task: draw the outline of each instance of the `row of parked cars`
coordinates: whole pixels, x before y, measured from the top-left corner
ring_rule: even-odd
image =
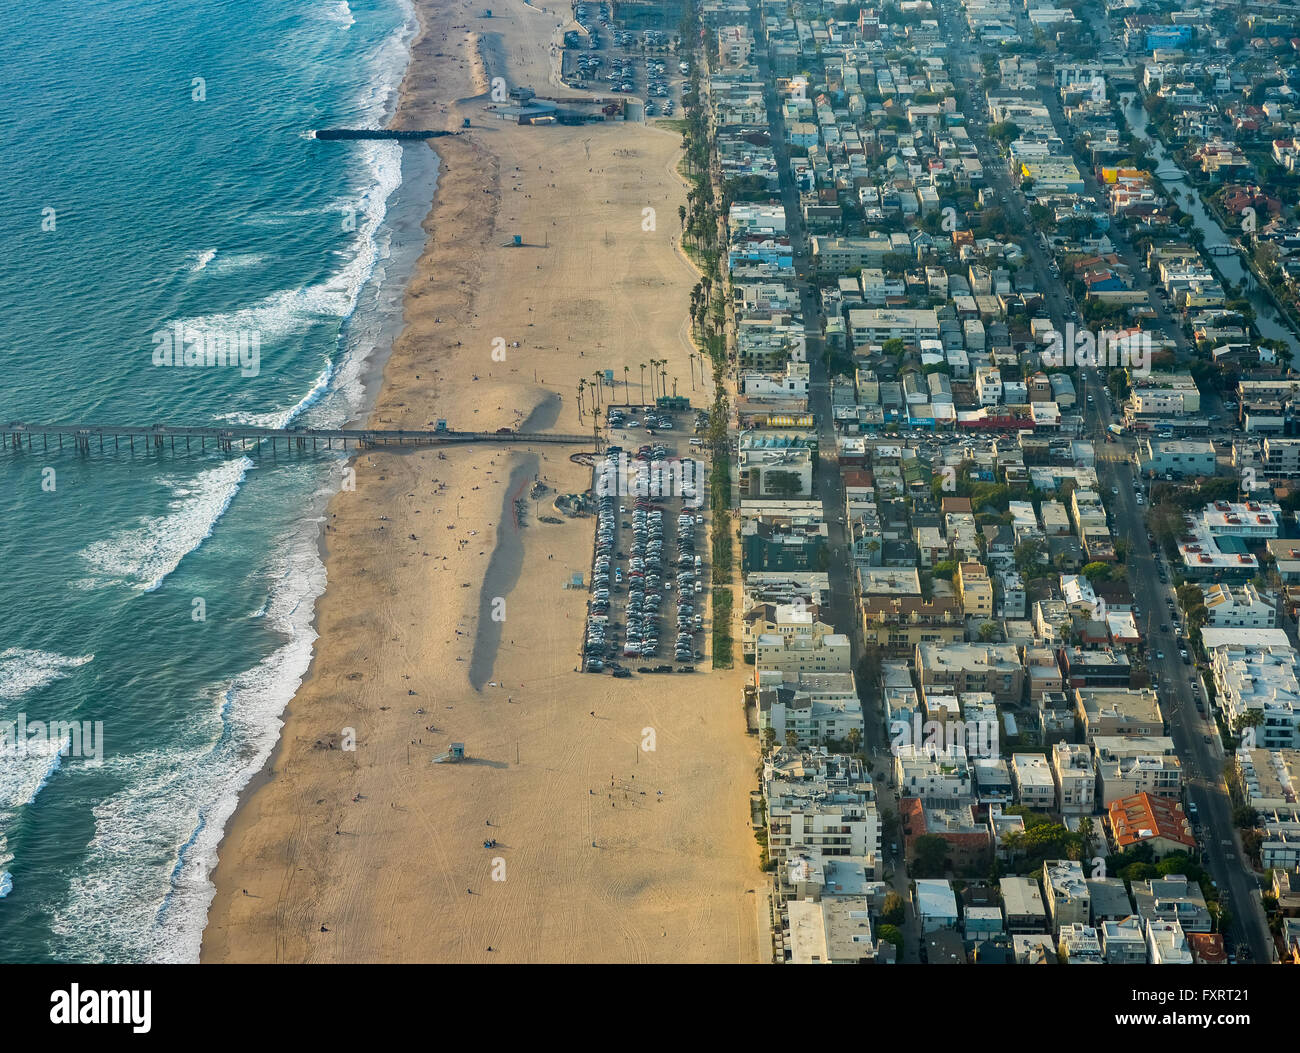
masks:
[[[702,614],[696,613],[695,600],[703,592],[703,585],[699,579],[702,572],[702,558],[695,552],[697,531],[702,524],[702,517],[684,511],[678,517],[678,567],[677,632],[674,656],[677,661],[683,662],[702,657],[702,653],[693,647],[693,636],[703,631]]]
[[[603,672],[610,645],[609,638],[612,627],[609,619],[610,603],[610,578],[617,534],[619,509],[617,499],[612,496],[601,496],[597,512],[597,536],[592,578],[592,599],[589,606],[584,653],[585,670],[589,672]],[[617,471],[617,462],[611,457],[607,457],[606,470]],[[615,675],[628,675],[626,670],[614,669]],[[612,573],[621,578],[621,571],[614,568]]]
[[[607,424],[610,429],[628,429],[641,427],[643,423],[649,429],[673,430],[675,426],[671,415],[647,408],[642,419],[629,415],[630,411],[622,407],[610,406],[607,415]]]
[[[605,79],[613,84],[612,90],[617,92],[630,93],[635,89],[635,76],[633,68],[630,64],[625,64],[618,68],[612,69],[606,75]]]
[[[598,55],[583,55],[577,61],[576,65],[578,76],[584,80],[593,79],[597,76],[599,67],[603,65],[603,58]]]
[[[637,498],[632,514],[631,525],[633,540],[629,558],[627,617],[623,656],[653,657],[659,652],[659,613],[663,592],[663,511],[647,497]]]
[[[669,93],[668,83],[665,78],[666,66],[664,62],[653,58],[648,58],[646,62],[649,94],[656,97],[666,97]]]

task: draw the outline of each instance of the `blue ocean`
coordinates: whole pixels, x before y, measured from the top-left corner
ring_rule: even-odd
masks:
[[[323,126],[382,126],[391,117],[417,23],[406,0],[45,0],[7,8],[0,82],[0,420],[36,423],[338,425],[363,414],[373,375],[399,325],[403,283],[423,244],[420,226],[436,181],[436,157],[422,144],[315,141],[310,130]],[[340,455],[180,451],[44,448],[39,438],[32,449],[0,451],[0,729],[27,727],[23,747],[0,747],[0,961],[197,961],[218,844],[242,787],[265,763],[278,737],[281,713],[309,666],[314,602],[326,583],[316,540],[326,501],[342,482]],[[166,363],[167,334],[248,354]],[[34,723],[103,728],[98,758],[67,734],[32,734]]]

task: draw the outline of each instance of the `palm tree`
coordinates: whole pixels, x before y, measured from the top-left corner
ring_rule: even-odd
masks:
[[[594,383],[593,385],[595,392],[595,404],[597,411],[600,407],[600,403],[602,391],[602,377],[600,371],[593,372]]]
[[[662,395],[666,398],[667,392],[667,374],[666,369],[661,368],[660,373],[661,379],[660,390]],[[667,360],[660,360],[660,366],[666,365]]]
[[[1080,820],[1078,828],[1078,833],[1081,839],[1084,850],[1088,850],[1093,834],[1094,826],[1091,818],[1085,816]]]
[[[630,366],[624,365],[623,370],[625,377],[625,405],[630,406],[630,396],[628,375],[630,371]]]
[[[640,383],[641,389],[641,400],[644,405],[645,401],[645,395],[644,386],[646,363],[641,363],[639,366],[641,373],[641,379]]]
[[[687,211],[686,206],[682,205],[679,205],[677,210],[683,231],[685,228],[685,219]]]
[[[695,391],[695,361],[697,356],[695,352],[691,352],[688,356],[690,361],[691,379],[692,390]]]
[[[583,397],[586,386],[586,379],[580,379],[577,386],[577,393],[579,417],[581,422],[583,415]]]

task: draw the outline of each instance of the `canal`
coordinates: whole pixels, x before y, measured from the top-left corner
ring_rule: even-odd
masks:
[[[1261,337],[1285,342],[1295,354],[1300,355],[1300,342],[1274,304],[1267,291],[1263,289],[1235,251],[1231,254],[1218,255],[1211,250],[1216,247],[1231,246],[1231,240],[1203,202],[1181,168],[1169,157],[1160,139],[1148,131],[1149,117],[1140,100],[1131,94],[1120,95],[1120,108],[1133,135],[1147,145],[1155,164],[1154,173],[1165,186],[1174,202],[1184,212],[1191,216],[1194,224],[1203,233],[1205,254],[1222,277],[1240,289],[1255,311],[1255,325]]]

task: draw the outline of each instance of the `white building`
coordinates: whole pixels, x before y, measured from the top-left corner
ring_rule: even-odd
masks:
[[[959,743],[946,743],[928,740],[921,743],[906,742],[893,747],[896,782],[901,796],[907,798],[918,798],[935,806],[972,804],[975,796],[974,779],[964,746]]]
[[[1085,745],[1062,742],[1056,742],[1052,752],[1052,771],[1056,792],[1056,810],[1065,815],[1089,815],[1094,811],[1096,779],[1089,748]]]
[[[917,879],[914,883],[914,903],[923,933],[956,928],[959,916],[956,897],[950,883],[946,880]]]
[[[1277,623],[1277,613],[1273,602],[1261,595],[1258,589],[1249,581],[1238,588],[1222,583],[1207,586],[1203,589],[1205,604],[1208,613],[1207,625],[1214,628],[1274,628]]]
[[[870,776],[856,757],[831,754],[824,750],[800,751],[781,746],[764,760],[763,789],[766,802],[770,858],[783,870],[794,852],[805,849],[825,857],[868,857],[880,853],[881,827]]]
[[[1043,866],[1043,886],[1049,915],[1054,931],[1058,933],[1063,926],[1071,924],[1088,924],[1090,920],[1090,893],[1081,864],[1072,860],[1046,860]]]
[[[1154,965],[1174,964],[1189,965],[1195,962],[1181,925],[1176,921],[1146,920],[1146,944],[1149,961]]]
[[[758,684],[758,722],[760,735],[771,727],[778,743],[784,743],[792,732],[797,746],[806,747],[848,741],[853,729],[861,736],[864,730],[863,716],[852,673],[789,674],[774,670],[755,673]]]
[[[1056,798],[1056,787],[1049,761],[1042,754],[1013,753],[1012,758],[1012,771],[1020,804],[1033,810],[1049,811],[1054,807]]]
[[[1100,928],[1104,956],[1107,964],[1146,964],[1148,960],[1145,928],[1141,919],[1133,914],[1119,921],[1103,921]]]
[[[1263,722],[1255,727],[1255,746],[1266,749],[1293,749],[1300,746],[1300,668],[1295,650],[1290,647],[1224,643],[1213,646],[1207,640],[1206,647],[1210,654],[1218,705],[1231,728],[1247,713],[1256,713]]]
[[[1266,539],[1278,537],[1281,509],[1277,503],[1252,501],[1238,503],[1219,501],[1205,507],[1200,518],[1204,531],[1212,537],[1235,537],[1243,539]]]

